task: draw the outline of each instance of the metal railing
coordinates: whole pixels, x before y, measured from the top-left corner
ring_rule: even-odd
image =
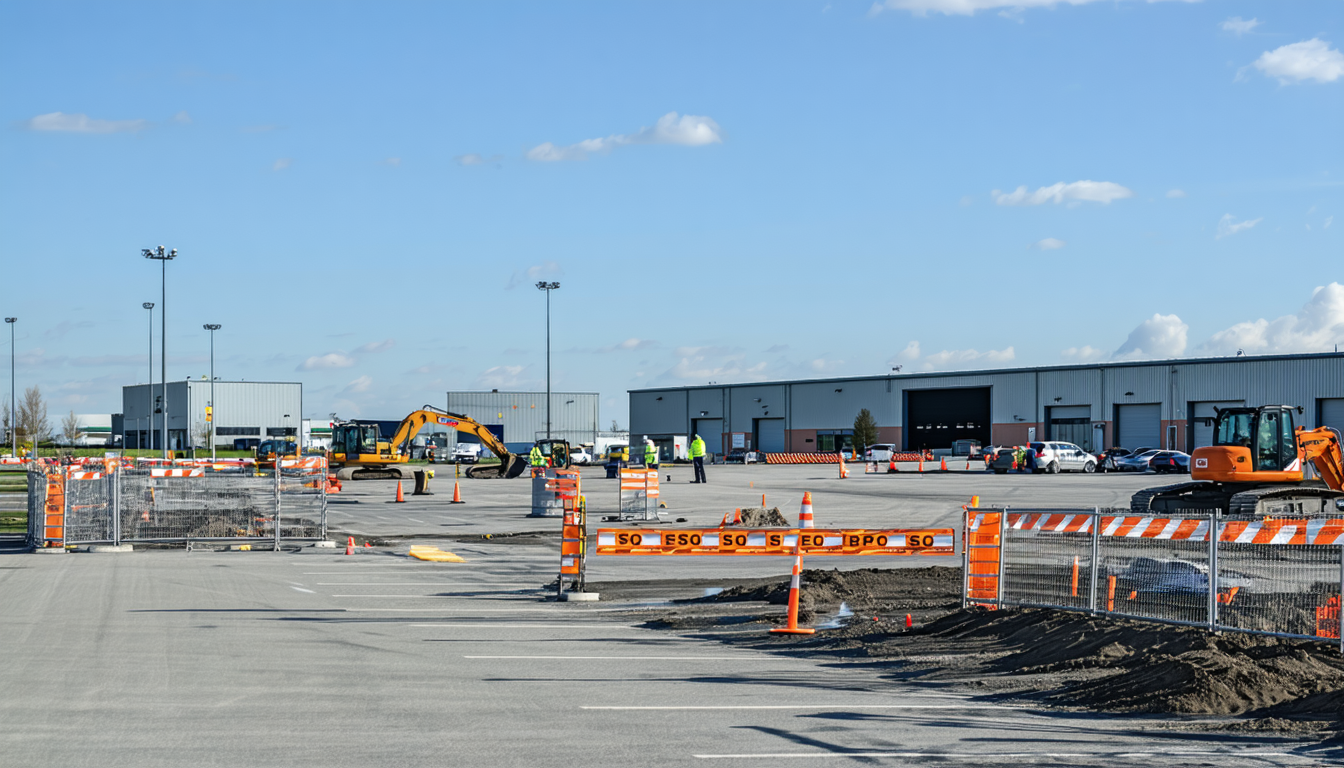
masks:
[[[324,460],[287,461],[279,469],[127,466],[113,462],[91,471],[81,467],[51,467],[29,472],[29,545],[36,547],[143,542],[246,541],[318,540],[326,537],[326,495],[327,469]]]
[[[963,555],[964,581],[963,604],[1053,608],[1204,627],[1212,631],[1238,631],[1338,643],[1344,654],[1344,626],[1340,606],[1344,583],[1344,518],[1305,517],[1289,519],[1220,517],[1202,511],[1147,517],[1133,515],[1127,510],[1082,509],[1018,510],[987,508],[967,510]]]

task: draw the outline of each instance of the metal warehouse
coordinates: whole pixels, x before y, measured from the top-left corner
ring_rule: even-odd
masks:
[[[249,448],[268,437],[297,436],[302,423],[302,383],[215,381],[214,386],[214,409],[216,444],[221,447],[233,447],[240,439]],[[211,400],[211,382],[207,380],[168,381],[168,429],[170,450],[185,450],[189,445],[208,446],[208,424],[205,411]],[[123,445],[128,448],[161,448],[162,413],[159,403],[162,384],[123,386]],[[152,422],[152,444],[146,434]]]
[[[503,392],[493,390],[448,392],[446,411],[467,416],[488,427],[512,450],[527,451],[537,439],[547,437],[546,392]],[[571,444],[594,443],[599,429],[599,393],[551,392],[550,437],[568,440]],[[457,438],[464,441],[471,440],[458,432]]]
[[[955,440],[978,440],[982,445],[1023,443],[1033,439],[1070,441],[1092,451],[1114,446],[1186,449],[1211,444],[1211,428],[1203,422],[1218,406],[1280,404],[1304,407],[1299,425],[1344,427],[1344,352],[1075,365],[965,372],[899,374],[832,379],[630,390],[631,439],[699,433],[716,452],[742,446],[770,452],[830,452],[851,446],[854,420],[860,409],[868,408],[879,427],[880,440],[908,450],[949,448]]]

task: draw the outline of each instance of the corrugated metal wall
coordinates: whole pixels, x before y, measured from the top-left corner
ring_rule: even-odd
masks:
[[[506,392],[460,391],[447,393],[446,410],[468,416],[485,425],[503,425],[505,443],[530,444],[547,433],[546,392]],[[550,417],[552,437],[568,440],[572,443],[593,442],[601,426],[599,422],[599,393],[583,393],[552,392]]]
[[[233,382],[217,381],[215,385],[216,405],[214,413],[216,427],[257,427],[261,434],[248,436],[264,439],[268,428],[300,428],[302,409],[302,384],[289,382]],[[194,435],[198,425],[205,424],[205,408],[210,400],[210,381],[168,381],[169,417],[168,426],[170,430],[187,430]],[[148,406],[147,392],[150,384],[123,386],[123,426],[127,431],[145,430],[145,417]],[[230,444],[234,436],[218,435],[218,445]],[[155,384],[152,391],[156,397],[160,392],[160,384]],[[160,428],[157,416],[154,421],[155,429]]]

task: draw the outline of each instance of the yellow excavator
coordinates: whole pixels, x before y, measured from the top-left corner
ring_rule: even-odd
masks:
[[[339,480],[386,479],[410,479],[411,475],[406,466],[410,459],[409,443],[422,428],[431,424],[447,427],[474,435],[499,458],[500,464],[476,465],[466,471],[469,478],[513,478],[524,474],[528,468],[529,458],[512,453],[489,429],[467,416],[455,414],[427,405],[403,418],[394,435],[387,441],[382,440],[377,425],[351,422],[334,422],[332,429],[332,439],[329,461]]]
[[[1311,430],[1294,426],[1294,412],[1300,415],[1304,409],[1281,405],[1219,409],[1213,419],[1214,445],[1195,449],[1190,459],[1191,482],[1145,489],[1131,497],[1131,513],[1142,515],[1196,511],[1216,511],[1223,514],[1272,516],[1335,513],[1344,512],[1344,454],[1340,432],[1329,425]],[[1305,466],[1312,465],[1320,479],[1307,479]]]

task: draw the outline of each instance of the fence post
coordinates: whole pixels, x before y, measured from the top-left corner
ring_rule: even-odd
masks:
[[[275,479],[274,491],[275,501],[274,528],[274,551],[279,553],[281,544],[281,535],[280,531],[281,515],[281,480],[282,470],[281,468],[282,458],[277,455],[274,469]]]
[[[1344,543],[1339,546],[1340,560],[1340,567],[1339,582],[1340,590],[1338,598],[1338,609],[1337,613],[1339,636],[1340,640],[1339,649],[1341,654],[1344,655]]]
[[[1217,557],[1218,531],[1217,512],[1213,511],[1209,513],[1208,550],[1208,576],[1206,580],[1208,592],[1207,597],[1207,608],[1208,628],[1210,632],[1216,631],[1217,621]]]
[[[1089,612],[1095,616],[1097,612],[1097,597],[1099,566],[1099,545],[1101,516],[1099,507],[1094,507],[1092,523],[1091,554],[1089,585]]]
[[[1006,541],[1008,526],[1009,507],[1005,506],[1000,514],[999,549],[997,586],[997,599],[996,603],[999,608],[1004,608],[1006,598],[1005,581],[1007,550],[1007,541]]]
[[[321,509],[320,514],[319,529],[317,538],[325,541],[327,532],[326,524],[327,522],[327,482],[329,469],[324,461],[320,469],[318,485],[320,489],[320,505]]]
[[[962,568],[963,572],[961,596],[961,607],[964,611],[968,604],[967,598],[969,589],[969,531],[970,521],[974,513],[968,508],[964,508],[964,516],[962,528]]]
[[[120,546],[121,524],[121,471],[120,462],[112,467],[112,501],[111,505],[113,542],[114,546]]]

